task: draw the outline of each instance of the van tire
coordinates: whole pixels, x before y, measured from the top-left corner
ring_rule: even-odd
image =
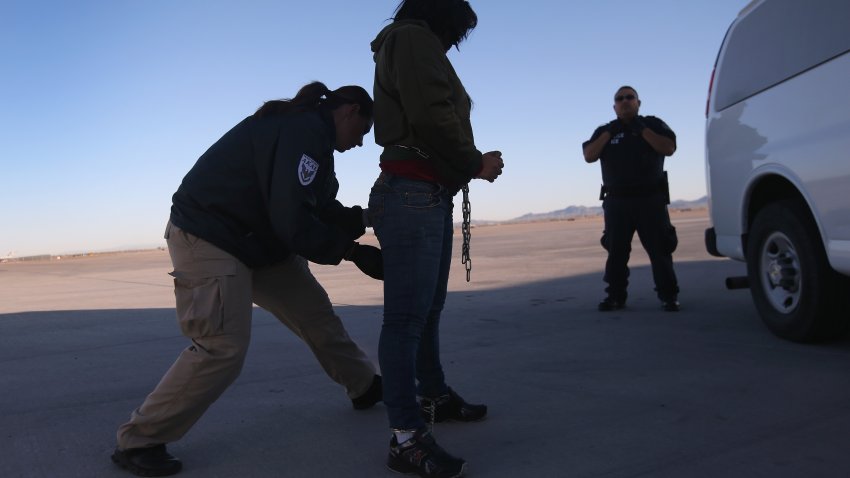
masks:
[[[751,226],[746,251],[748,277],[751,292],[757,311],[768,328],[777,336],[796,342],[812,342],[837,338],[843,335],[847,328],[848,300],[847,277],[838,274],[829,266],[817,226],[808,211],[799,201],[781,200],[768,205],[758,212]]]

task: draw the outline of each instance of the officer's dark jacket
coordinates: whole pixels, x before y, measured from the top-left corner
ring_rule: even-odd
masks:
[[[653,149],[651,145],[636,133],[626,128],[624,132],[610,139],[602,151],[600,158],[603,183],[609,191],[630,193],[651,192],[657,187],[663,187],[664,175],[664,156]],[[667,137],[676,142],[676,136],[666,123],[654,116],[640,116],[645,126],[660,135]],[[583,144],[583,148],[604,132],[607,125],[603,125],[596,129],[590,139]]]
[[[185,177],[173,197],[170,219],[176,226],[213,244],[236,257],[251,268],[275,263],[294,253],[319,264],[338,264],[352,243],[351,236],[333,224],[334,220],[347,211],[335,198],[339,187],[334,170],[333,148],[335,141],[335,126],[329,114],[314,111],[282,114],[259,118],[251,116],[237,124],[203,154]]]

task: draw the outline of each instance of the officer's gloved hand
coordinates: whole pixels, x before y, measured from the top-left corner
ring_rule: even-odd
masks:
[[[381,250],[373,246],[368,245],[364,245],[354,242],[344,257],[345,260],[352,261],[362,272],[371,277],[378,280],[383,280],[383,262]]]
[[[365,232],[364,218],[363,209],[359,206],[353,206],[353,207],[345,209],[343,214],[336,220],[336,224],[346,233],[349,239],[354,240],[362,236]]]
[[[616,137],[615,136],[623,131],[623,124],[619,118],[612,121],[607,124],[607,130],[612,137]]]
[[[641,117],[636,115],[632,120],[630,126],[631,130],[637,135],[641,135],[646,126]]]

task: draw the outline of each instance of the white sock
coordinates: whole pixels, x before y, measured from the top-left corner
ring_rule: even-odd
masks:
[[[401,444],[407,441],[413,437],[415,433],[410,431],[395,431],[394,434],[396,438],[398,444]]]

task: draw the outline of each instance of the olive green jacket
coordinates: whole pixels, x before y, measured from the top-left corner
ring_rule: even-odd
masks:
[[[446,55],[446,50],[439,39],[423,22],[406,20],[394,22],[383,29],[371,44],[376,65],[374,92],[374,131],[376,143],[385,147],[380,162],[402,159],[416,159],[430,161],[444,184],[455,191],[479,173],[482,166],[482,154],[475,146],[470,120],[471,100]],[[393,147],[390,145],[403,145],[417,148],[430,157],[426,160],[412,150]]]

